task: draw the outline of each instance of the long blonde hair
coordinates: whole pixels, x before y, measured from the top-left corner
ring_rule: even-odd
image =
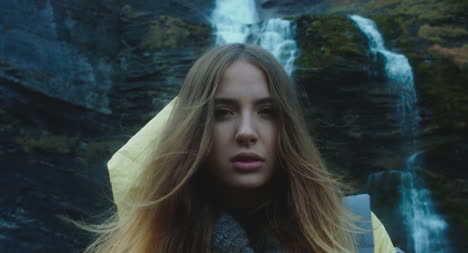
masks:
[[[273,217],[275,224],[287,224],[277,230],[279,239],[286,252],[356,252],[351,219],[342,201],[341,185],[327,169],[307,129],[293,86],[283,68],[271,54],[254,45],[232,44],[212,49],[197,60],[189,71],[183,83],[176,103],[157,146],[135,184],[139,185],[140,192],[130,192],[124,197],[127,203],[133,203],[122,216],[115,215],[104,224],[96,227],[94,231],[100,233],[97,239],[85,252],[150,252],[154,253],[211,252],[211,240],[217,213],[216,208],[205,195],[203,180],[203,175],[200,171],[211,145],[211,134],[214,122],[214,95],[222,74],[229,65],[239,59],[246,60],[261,69],[267,78],[271,96],[277,106],[279,127],[279,145],[278,156],[282,170],[286,175],[284,180],[285,190],[284,197],[280,200],[290,216],[288,222],[281,223],[282,217]]]

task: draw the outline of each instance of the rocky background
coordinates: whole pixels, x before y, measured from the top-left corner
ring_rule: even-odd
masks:
[[[95,1],[47,0],[27,1],[5,0],[0,5],[0,162],[1,166],[0,189],[3,194],[0,200],[0,252],[79,252],[85,248],[91,236],[58,219],[62,215],[91,222],[98,221],[113,209],[106,163],[110,156],[176,94],[183,77],[195,58],[214,43],[209,18],[215,1],[201,0],[178,0],[158,1],[136,0],[109,0]],[[296,62],[295,82],[307,92],[302,97],[309,124],[330,167],[355,185],[357,192],[365,191],[366,178],[369,173],[401,169],[407,154],[401,152],[401,138],[394,114],[394,94],[382,84],[384,77],[380,74],[370,77],[369,73],[381,73],[381,64],[373,62],[367,48],[367,39],[345,15],[355,13],[369,17],[376,22],[386,41],[387,48],[405,54],[413,67],[422,118],[418,149],[424,151],[424,160],[418,171],[427,181],[437,202],[437,208],[448,220],[451,226],[450,235],[458,253],[468,250],[465,236],[468,231],[468,125],[468,2],[452,0],[376,0],[372,1],[348,0],[260,0],[257,6],[262,17],[281,16],[291,19],[296,25],[299,56]],[[388,223],[389,231],[398,231]]]

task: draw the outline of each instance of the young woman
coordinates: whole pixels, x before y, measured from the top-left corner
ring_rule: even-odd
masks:
[[[232,44],[212,49],[198,59],[189,71],[176,98],[121,149],[114,156],[108,164],[118,213],[106,224],[100,227],[101,236],[88,248],[87,252],[144,252],[161,253],[192,252],[196,253],[311,252],[356,252],[364,248],[355,240],[359,234],[373,233],[375,252],[396,252],[379,220],[372,216],[373,231],[360,229],[354,224],[358,218],[349,211],[344,203],[340,185],[327,169],[306,127],[293,86],[284,70],[271,54],[254,45]]]

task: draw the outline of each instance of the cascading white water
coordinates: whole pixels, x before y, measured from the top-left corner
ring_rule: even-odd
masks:
[[[413,235],[413,240],[414,250],[416,253],[423,252],[440,252],[449,253],[450,251],[445,233],[448,225],[442,217],[435,212],[430,192],[428,189],[416,186],[417,179],[412,171],[412,170],[418,166],[419,158],[422,154],[421,152],[416,152],[407,159],[406,164],[406,170],[410,172],[404,172],[401,174],[402,182],[402,189],[404,194],[402,194],[401,209],[407,211],[406,220]]]
[[[294,29],[292,26],[290,21],[277,18],[273,18],[266,22],[261,30],[259,41],[259,44],[261,47],[266,49],[274,55],[282,65],[287,73],[291,75],[294,69],[294,64],[296,57],[297,51],[297,47],[296,42],[294,39]]]
[[[229,43],[245,43],[250,35],[252,34],[252,25],[257,24],[259,21],[254,0],[238,0],[234,1],[224,0],[216,0],[216,5],[211,17],[211,23],[214,27],[216,32],[216,45],[221,45]]]
[[[350,17],[357,25],[360,29],[369,39],[369,49],[374,55],[381,54],[384,58],[385,64],[384,68],[386,76],[392,89],[399,94],[398,109],[402,135],[411,138],[417,133],[420,118],[417,106],[417,98],[414,86],[413,74],[412,69],[407,59],[404,55],[395,53],[390,51],[385,48],[383,39],[375,24],[372,20],[356,15],[351,15]]]
[[[244,43],[250,38],[252,42],[256,42],[263,48],[267,50],[275,56],[285,69],[290,76],[294,69],[294,64],[297,52],[297,47],[294,38],[294,30],[290,21],[279,18],[273,18],[263,23],[262,28],[258,31],[258,26],[260,22],[256,9],[255,1],[251,0],[239,0],[235,1],[227,0],[216,0],[216,5],[211,18],[211,22],[216,32],[216,45],[220,45],[237,42]]]
[[[405,171],[396,171],[393,173],[399,176],[400,185],[399,190],[401,193],[400,209],[404,218],[404,223],[407,227],[410,238],[408,238],[408,251],[417,253],[434,252],[446,253],[451,252],[446,235],[447,224],[443,218],[436,213],[429,190],[425,188],[415,172],[416,162],[420,152],[416,152],[409,157],[406,162]],[[373,21],[357,15],[349,16],[368,38],[370,51],[375,55],[380,54],[384,57],[385,64],[384,68],[386,76],[393,91],[399,94],[399,116],[401,131],[403,135],[410,143],[414,143],[414,140],[417,136],[419,117],[419,112],[417,106],[417,99],[414,87],[413,76],[411,67],[407,59],[404,55],[394,53],[387,50],[384,45],[384,41],[375,24]],[[384,174],[380,173],[368,178],[369,180],[380,181]],[[368,181],[368,185],[373,185],[375,182]]]

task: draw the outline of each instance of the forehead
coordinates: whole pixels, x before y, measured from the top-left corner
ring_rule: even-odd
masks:
[[[215,97],[259,97],[257,96],[265,97],[270,95],[267,78],[263,71],[248,61],[242,59],[236,61],[229,65],[223,73],[219,84],[215,93]]]

